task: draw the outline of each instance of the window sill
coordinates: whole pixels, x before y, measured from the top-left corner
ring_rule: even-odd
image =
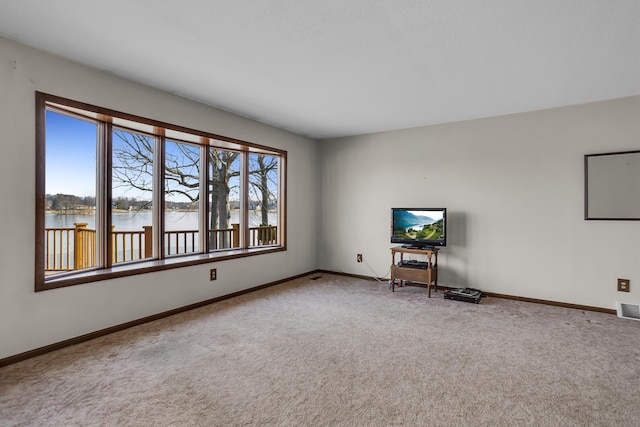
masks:
[[[64,275],[46,279],[40,283],[36,282],[35,291],[42,291],[93,282],[166,270],[191,266],[239,258],[278,252],[287,250],[282,245],[256,248],[231,250],[211,253],[171,257],[160,260],[155,260],[136,262],[118,265],[108,269],[102,269],[73,272]]]

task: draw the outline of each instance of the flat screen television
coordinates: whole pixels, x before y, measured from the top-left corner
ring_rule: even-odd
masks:
[[[391,208],[391,243],[399,243],[406,247],[425,248],[446,246],[446,235],[447,213],[446,208]]]

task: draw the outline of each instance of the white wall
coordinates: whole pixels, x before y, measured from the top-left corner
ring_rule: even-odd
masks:
[[[317,217],[317,147],[315,141],[109,75],[0,38],[0,133],[2,152],[0,159],[0,234],[2,241],[0,248],[0,359],[9,356],[132,320],[317,269],[317,247],[315,241]],[[288,251],[154,273],[34,293],[35,157],[35,91],[40,91],[116,110],[283,149],[288,150]],[[213,265],[218,269],[218,281],[208,281],[208,271]]]
[[[440,284],[473,287],[490,292],[614,309],[616,300],[640,302],[640,221],[587,221],[583,219],[584,193],[583,155],[591,153],[640,149],[640,96],[592,104],[325,141],[320,143],[320,164],[321,198],[319,264],[322,269],[388,277],[390,264],[389,221],[391,207],[445,207],[449,209],[448,245],[440,254]],[[618,277],[631,279],[631,294],[616,292]],[[356,264],[356,253],[363,253],[365,264]]]

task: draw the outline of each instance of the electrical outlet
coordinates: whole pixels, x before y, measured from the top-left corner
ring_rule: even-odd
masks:
[[[629,292],[630,285],[630,281],[627,279],[622,279],[618,278],[617,281],[617,290],[623,292]]]
[[[217,269],[210,269],[210,281],[213,281],[217,279]]]
[[[357,262],[360,263],[363,261],[362,254],[357,254]]]

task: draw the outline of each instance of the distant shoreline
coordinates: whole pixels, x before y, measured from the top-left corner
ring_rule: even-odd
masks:
[[[53,210],[46,210],[44,214],[57,215],[89,215],[95,213],[95,208],[88,209],[72,209],[59,211]],[[115,209],[111,209],[112,213],[151,213],[154,211],[151,209],[133,210]],[[196,213],[200,211],[197,209],[165,209],[165,212],[175,212]],[[230,212],[233,213],[238,213],[240,209],[231,209]],[[260,209],[250,209],[249,212],[260,212]],[[268,210],[269,213],[277,213],[277,210]]]

